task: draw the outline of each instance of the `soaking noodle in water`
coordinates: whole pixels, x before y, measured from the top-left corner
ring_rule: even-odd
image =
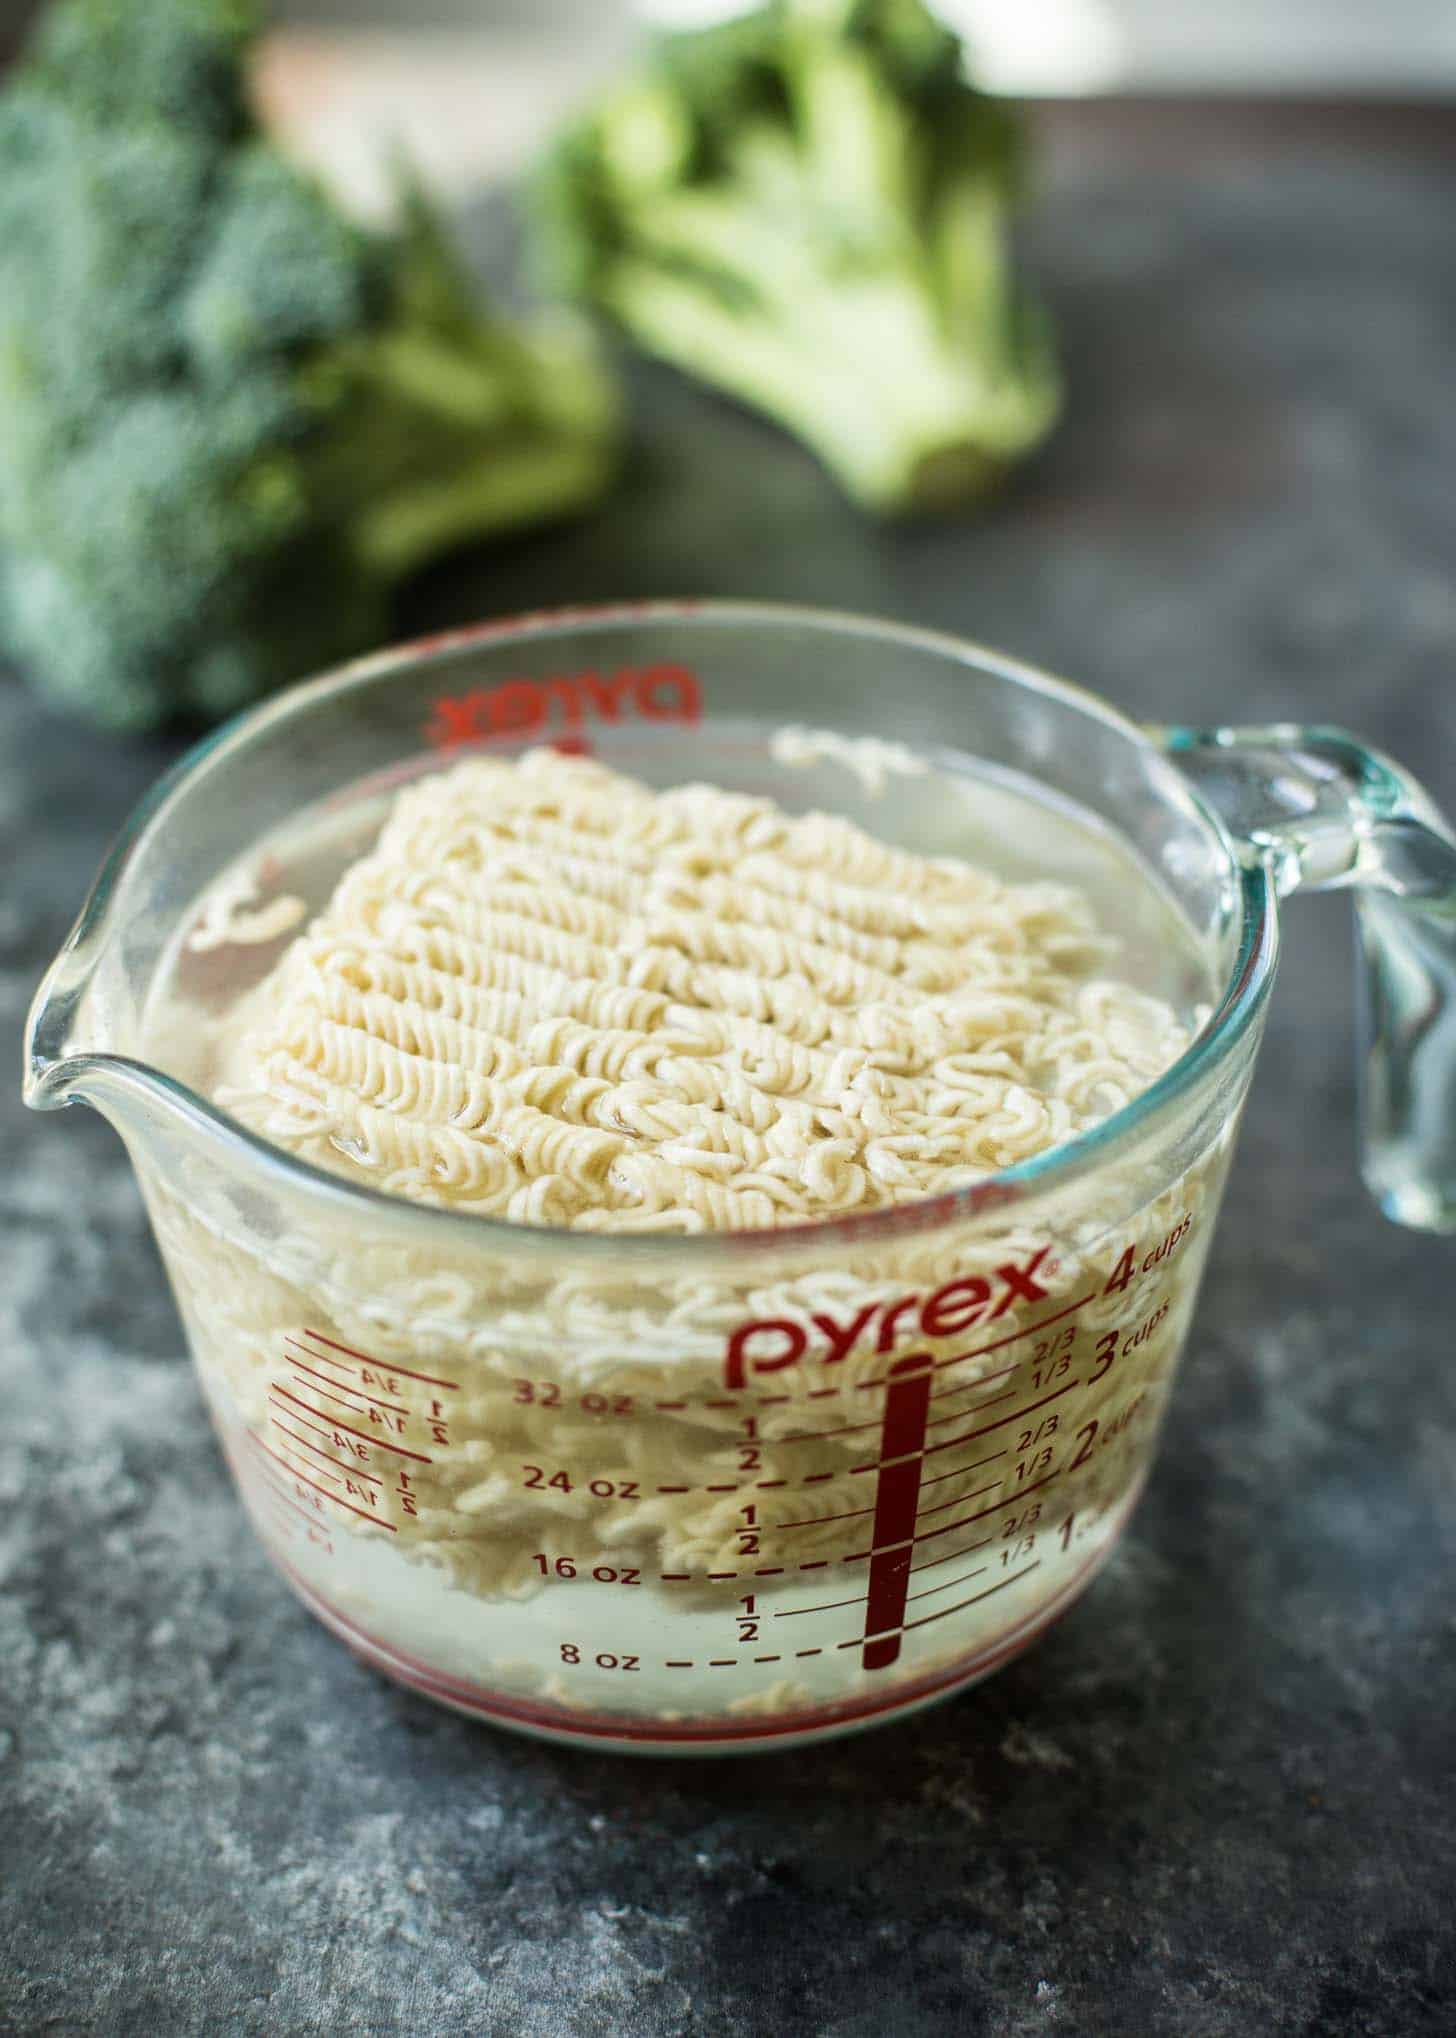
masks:
[[[712,1668],[722,1712],[825,1702],[883,1674],[914,1676],[1037,1614],[1114,1534],[1130,1502],[1207,1247],[1199,1219],[1222,1143],[1111,1236],[1111,1216],[1137,1205],[1136,1163],[1062,1211],[1056,1236],[1019,1227],[1012,1200],[999,1224],[803,1250],[795,1227],[878,1212],[977,1184],[1088,1132],[1150,1085],[1185,1049],[1196,1017],[1120,976],[1118,944],[1077,887],[896,847],[846,819],[696,783],[657,792],[598,763],[539,750],[511,762],[472,760],[408,786],[316,918],[211,1028],[212,1094],[249,1132],[328,1173],[431,1209],[591,1235],[795,1232],[778,1268],[515,1256],[499,1228],[363,1248],[347,1219],[241,1252],[176,1184],[154,1210],[201,1363],[254,1446],[317,1492],[329,1557],[289,1559],[329,1604],[463,1680],[577,1706],[625,1704],[680,1717],[683,1668]],[[918,1467],[904,1572],[889,1581],[876,1553],[888,1487],[871,1460],[901,1424]],[[234,902],[203,902],[198,954],[281,934],[295,910],[234,881]],[[814,1641],[840,1594],[867,1590],[896,1613],[892,1642],[858,1651]],[[592,1636],[621,1631],[610,1597],[671,1607],[677,1654],[592,1649]],[[989,1547],[983,1612],[960,1614],[953,1573]],[[841,758],[869,791],[916,760],[887,753]],[[637,1683],[619,1699],[601,1660],[629,1653]],[[795,731],[780,761],[813,763],[828,754]],[[1076,1386],[1076,1440],[1061,1427]]]

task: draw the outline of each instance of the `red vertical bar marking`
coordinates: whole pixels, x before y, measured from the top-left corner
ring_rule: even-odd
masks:
[[[915,1531],[933,1363],[930,1353],[920,1353],[903,1358],[890,1369],[881,1433],[880,1470],[877,1479],[862,1666],[869,1671],[892,1665],[899,1657]]]

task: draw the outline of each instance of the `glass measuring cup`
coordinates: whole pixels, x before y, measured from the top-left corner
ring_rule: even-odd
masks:
[[[698,1752],[807,1741],[902,1713],[979,1678],[1018,1651],[1079,1595],[1115,1543],[1142,1486],[1198,1286],[1274,969],[1279,898],[1300,886],[1355,886],[1366,984],[1365,1172],[1390,1215],[1435,1230],[1456,1223],[1456,846],[1418,787],[1351,739],[1324,731],[1141,730],[1090,696],[994,654],[923,632],[791,609],[670,604],[560,613],[448,634],[292,690],[223,730],[162,782],[122,836],[34,1006],[27,1039],[27,1099],[41,1109],[84,1099],[114,1121],[133,1158],[223,1446],[260,1537],[305,1604],[367,1660],[412,1687],[478,1716],[581,1744]],[[383,1198],[263,1145],[208,1103],[183,1029],[162,1022],[186,967],[206,994],[209,954],[177,962],[209,891],[263,840],[285,848],[256,884],[318,905],[399,784],[480,746],[499,754],[545,740],[571,744],[661,786],[695,779],[856,812],[875,832],[943,845],[945,812],[1037,817],[1004,851],[1030,873],[1085,854],[1087,883],[1134,949],[1169,947],[1180,1001],[1212,1008],[1194,1044],[1154,1086],[1091,1133],[957,1193],[813,1227],[696,1237],[586,1234],[500,1223]],[[847,738],[892,736],[934,769],[873,796],[832,760],[789,771],[769,739],[790,721]],[[260,977],[281,945],[260,941],[232,961]]]

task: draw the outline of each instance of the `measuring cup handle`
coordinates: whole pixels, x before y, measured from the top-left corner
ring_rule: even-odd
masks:
[[[1456,1230],[1456,838],[1423,787],[1394,763],[1339,729],[1275,726],[1197,730],[1171,726],[1153,732],[1224,821],[1241,855],[1265,863],[1279,893],[1350,887],[1354,892],[1363,969],[1361,1068],[1362,1166],[1367,1185],[1388,1216],[1415,1229]]]

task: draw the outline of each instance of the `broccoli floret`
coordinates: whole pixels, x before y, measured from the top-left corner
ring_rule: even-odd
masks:
[[[969,84],[958,39],[918,0],[773,0],[748,16],[659,40],[643,74],[620,86],[558,141],[541,172],[536,213],[542,262],[553,280],[612,316],[647,349],[768,412],[805,439],[864,506],[887,513],[952,505],[978,493],[1046,434],[1059,407],[1059,383],[1046,319],[1014,275],[1007,226],[1020,181],[1021,131],[1016,113]]]
[[[401,225],[385,234],[363,232],[261,135],[246,103],[246,65],[259,22],[245,0],[59,0],[0,99],[0,641],[42,686],[102,723],[143,728],[179,714],[212,717],[386,635],[394,583],[444,548],[588,504],[609,481],[617,440],[616,398],[596,353],[573,325],[510,326],[482,310],[441,225],[419,192],[405,192]]]

